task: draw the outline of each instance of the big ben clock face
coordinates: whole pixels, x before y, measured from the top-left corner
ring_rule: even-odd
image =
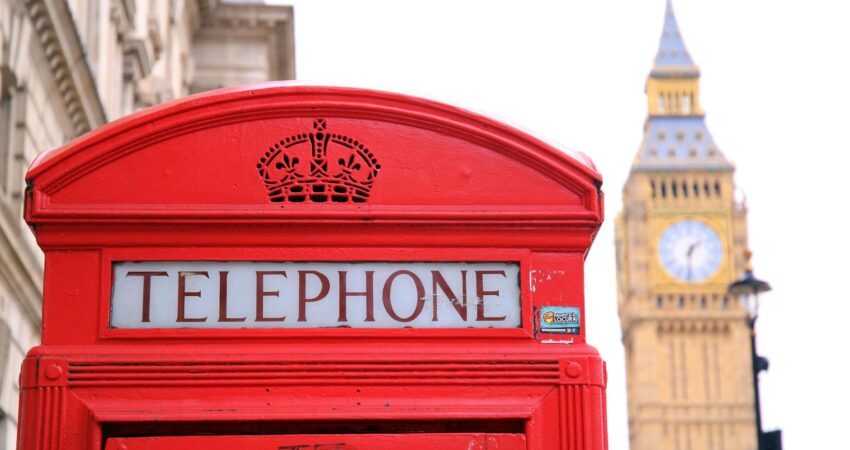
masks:
[[[659,255],[663,267],[670,275],[682,281],[695,283],[706,280],[716,273],[719,268],[722,257],[722,244],[716,232],[705,223],[695,220],[684,220],[672,224],[663,232],[659,244]]]

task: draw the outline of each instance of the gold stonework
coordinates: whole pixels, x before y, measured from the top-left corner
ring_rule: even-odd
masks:
[[[646,85],[646,90],[648,106],[649,115],[703,115],[699,100],[699,82],[698,77],[692,78],[648,78]]]
[[[744,308],[727,293],[727,286],[742,274],[746,265],[747,235],[747,206],[735,200],[734,167],[716,147],[706,125],[699,99],[699,72],[685,49],[669,2],[664,31],[654,68],[646,84],[648,107],[644,139],[623,189],[623,208],[615,220],[618,279],[618,306],[626,357],[630,450],[756,450],[756,431],[749,335]],[[664,231],[673,224],[688,219],[705,225],[719,238],[721,249],[717,269],[696,282],[674,277],[663,266],[658,246]]]

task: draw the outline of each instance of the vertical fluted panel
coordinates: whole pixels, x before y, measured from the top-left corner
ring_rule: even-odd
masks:
[[[562,415],[562,440],[564,450],[581,450],[586,448],[586,428],[584,408],[585,387],[580,385],[562,385],[560,388],[561,393]]]
[[[26,391],[22,393],[25,397],[25,401],[29,406],[22,409],[28,413],[20,418],[22,423],[19,428],[18,443],[19,450],[59,450],[61,435],[62,412],[64,407],[64,387],[50,386]]]
[[[60,439],[61,435],[60,430],[63,417],[64,397],[65,388],[52,386],[43,388],[43,394],[45,398],[45,417],[51,418],[44,427],[43,434],[43,443],[41,448],[45,450],[59,450]]]

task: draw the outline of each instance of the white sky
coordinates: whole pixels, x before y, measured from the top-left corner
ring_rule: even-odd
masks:
[[[757,275],[773,284],[774,291],[764,296],[759,328],[759,350],[771,360],[770,372],[761,376],[765,428],[782,427],[786,449],[838,448],[845,439],[850,401],[844,347],[850,314],[850,295],[843,279],[850,249],[847,201],[850,156],[850,2],[821,0],[675,0],[674,7],[689,51],[702,70],[702,102],[710,129],[721,150],[737,165],[736,181],[746,194],[750,208],[750,241]],[[664,0],[528,1],[356,1],[289,0],[295,7],[297,72],[299,80],[375,88],[422,96],[470,109],[512,124],[550,142],[584,152],[592,158],[605,179],[606,220],[587,261],[587,315],[590,340],[609,363],[609,434],[611,450],[628,449],[624,364],[616,306],[613,219],[621,207],[620,191],[641,138],[646,109],[643,86],[656,50],[662,26]]]

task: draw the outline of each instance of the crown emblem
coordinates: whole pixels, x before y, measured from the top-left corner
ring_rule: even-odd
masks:
[[[313,131],[288,137],[271,146],[260,159],[257,168],[266,188],[270,201],[278,203],[290,202],[295,203],[311,202],[316,203],[332,202],[337,203],[364,203],[368,198],[374,181],[380,169],[377,159],[363,144],[350,137],[328,132],[326,120],[320,118],[313,121]]]

